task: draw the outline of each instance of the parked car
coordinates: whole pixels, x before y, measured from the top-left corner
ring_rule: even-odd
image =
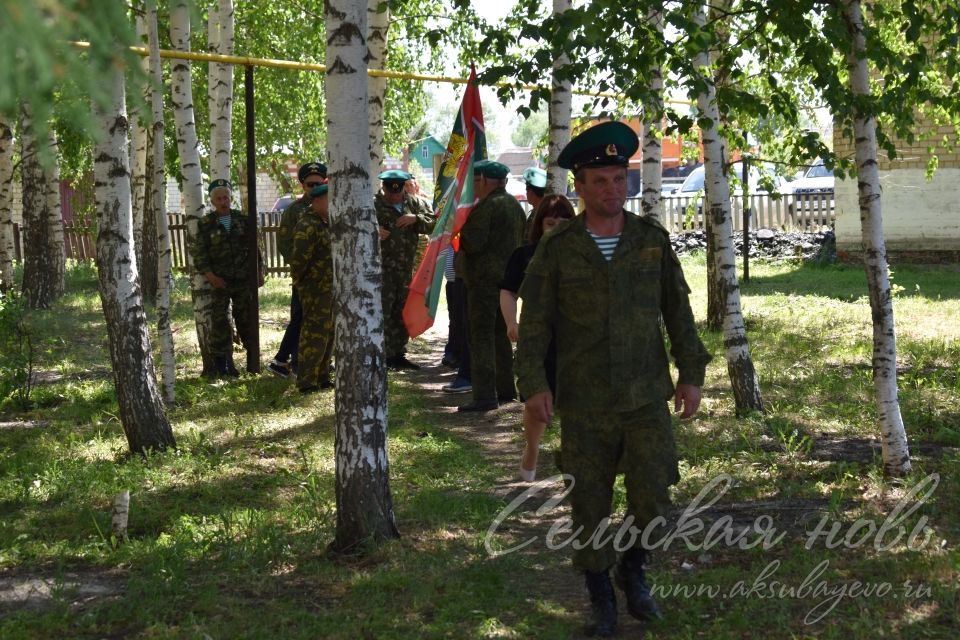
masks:
[[[279,212],[284,210],[290,205],[297,199],[295,196],[287,194],[277,199],[272,208],[271,211],[275,212]]]
[[[802,177],[788,184],[789,193],[793,195],[793,200],[789,206],[790,216],[807,215],[813,216],[813,221],[825,224],[829,222],[835,205],[835,179],[833,170],[826,167],[821,160],[809,167]]]
[[[695,200],[697,204],[697,218],[702,217],[705,177],[705,169],[703,165],[693,170],[681,184],[669,191],[663,189],[662,196],[665,201],[665,207],[672,207],[676,215],[684,216],[688,205]],[[766,164],[759,168],[755,165],[750,166],[749,177],[750,193],[763,194],[768,193],[761,181],[763,177],[774,184],[778,193],[783,192],[784,181],[780,176],[776,175],[772,165]],[[743,180],[743,162],[737,162],[733,166],[729,175],[736,178],[738,182]],[[731,185],[731,198],[739,195],[739,186]]]

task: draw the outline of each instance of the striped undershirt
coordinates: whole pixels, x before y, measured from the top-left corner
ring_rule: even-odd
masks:
[[[606,261],[611,261],[615,250],[618,244],[621,234],[619,233],[609,236],[603,236],[597,235],[588,230],[588,232],[596,243]]]
[[[228,233],[231,229],[232,225],[232,218],[230,214],[223,216],[219,216],[219,222],[224,228]]]

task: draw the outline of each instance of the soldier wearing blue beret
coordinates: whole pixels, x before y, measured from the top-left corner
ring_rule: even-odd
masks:
[[[299,167],[297,175],[302,188],[303,194],[299,199],[291,204],[282,212],[276,238],[277,249],[288,265],[292,262],[293,232],[303,213],[311,209],[311,190],[327,181],[327,167],[321,162],[306,162]],[[287,378],[291,373],[297,373],[299,355],[298,348],[303,317],[303,312],[298,288],[293,284],[290,305],[290,320],[286,328],[277,353],[273,359],[267,366],[267,370],[280,377]]]
[[[574,172],[575,187],[583,205],[583,214],[559,225],[540,241],[520,290],[522,302],[517,363],[520,389],[529,412],[548,423],[555,407],[561,418],[561,470],[572,477],[570,494],[574,529],[582,546],[574,552],[574,566],[584,572],[594,614],[590,633],[602,636],[614,635],[617,625],[616,601],[608,570],[617,564],[618,584],[624,589],[629,614],[647,621],[661,616],[644,576],[645,552],[637,535],[618,561],[610,536],[587,540],[610,515],[614,481],[618,472],[623,470],[628,502],[626,523],[642,531],[657,515],[665,515],[669,505],[668,487],[680,479],[667,399],[674,397],[674,409],[685,419],[698,411],[706,365],[711,358],[699,338],[688,298],[689,290],[665,229],[653,219],[637,216],[622,209],[627,195],[627,164],[640,143],[634,131],[620,122],[607,122],[583,131],[562,150],[557,164]],[[544,358],[553,337],[557,346],[556,399],[551,392],[544,372]],[[674,389],[661,330],[661,318],[680,377]]]
[[[302,213],[293,233],[293,243],[291,255],[291,273],[294,285],[299,293],[303,311],[303,322],[299,333],[297,385],[300,392],[306,394],[334,387],[329,375],[335,334],[333,308],[333,272],[332,249],[328,212],[328,185],[326,181],[313,187],[307,195],[311,207]]]
[[[467,297],[467,316],[473,402],[458,407],[458,411],[488,411],[517,398],[513,374],[512,351],[499,305],[499,285],[510,257],[515,249],[523,243],[525,215],[521,205],[505,189],[509,168],[500,162],[481,160],[474,164],[474,192],[477,202],[461,229],[457,273],[463,276]]]

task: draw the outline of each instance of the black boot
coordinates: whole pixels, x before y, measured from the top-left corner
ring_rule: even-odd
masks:
[[[637,620],[650,621],[661,619],[662,615],[651,593],[650,588],[646,582],[643,566],[646,559],[646,552],[641,549],[630,549],[624,553],[616,572],[617,585],[625,592],[628,612]]]
[[[599,572],[584,571],[586,586],[590,596],[592,616],[592,622],[586,627],[585,631],[588,636],[605,637],[611,637],[615,635],[617,630],[617,616],[616,599],[611,581],[608,572],[604,570]]]

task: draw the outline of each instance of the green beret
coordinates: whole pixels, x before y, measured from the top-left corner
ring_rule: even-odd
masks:
[[[413,178],[412,174],[401,170],[387,170],[378,175],[378,178],[382,181],[405,182]]]
[[[212,181],[211,181],[208,187],[208,195],[211,195],[213,191],[219,188],[225,188],[232,191],[232,187],[231,183],[227,180],[223,179],[217,179]]]
[[[479,160],[474,165],[474,172],[476,176],[483,176],[492,179],[501,180],[506,178],[509,173],[509,168],[505,165],[496,161],[486,160]]]
[[[312,188],[309,194],[312,200],[324,195],[328,192],[328,185],[325,181],[324,183],[319,185]]]
[[[311,175],[319,175],[325,178],[327,177],[327,168],[323,163],[315,162],[309,162],[302,165],[301,166],[298,171],[298,179],[301,183],[305,182],[306,178]]]
[[[585,130],[570,141],[560,153],[557,162],[560,167],[576,171],[584,167],[615,166],[628,166],[630,158],[640,146],[637,134],[628,126],[620,122],[611,121],[602,123]]]
[[[528,186],[543,190],[547,184],[547,172],[541,168],[535,167],[530,167],[525,169],[522,175],[525,182]]]

